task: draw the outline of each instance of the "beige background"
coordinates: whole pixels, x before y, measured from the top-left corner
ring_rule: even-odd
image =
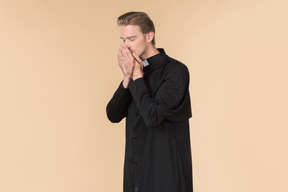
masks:
[[[263,0],[186,0],[174,1],[170,0],[152,1],[127,0],[119,1],[104,0],[100,1],[86,0],[79,1],[63,0],[0,0],[0,192],[121,192],[124,154],[124,122],[112,125],[106,118],[105,107],[122,78],[121,73],[117,66],[117,51],[120,41],[116,18],[125,11],[138,10],[147,12],[155,22],[157,47],[165,47],[167,54],[183,62],[189,67],[191,78],[190,90],[194,117],[190,120],[191,130],[195,192],[288,192],[287,140],[288,128],[288,99],[287,86],[288,56],[287,1]]]

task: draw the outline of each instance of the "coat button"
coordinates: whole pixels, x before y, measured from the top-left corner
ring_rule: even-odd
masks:
[[[137,187],[135,187],[134,190],[134,192],[139,192],[139,188]]]
[[[135,143],[137,141],[137,137],[135,136],[132,137],[132,138]]]
[[[137,160],[134,160],[133,162],[136,166],[138,164]]]

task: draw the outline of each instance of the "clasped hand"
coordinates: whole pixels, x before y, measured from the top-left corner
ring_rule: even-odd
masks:
[[[120,46],[118,54],[118,64],[123,73],[124,77],[124,80],[129,78],[134,80],[138,78],[143,77],[143,68],[142,61],[140,57],[134,53],[131,53],[131,52],[126,45],[124,45],[124,44]],[[124,87],[126,87],[125,85]]]

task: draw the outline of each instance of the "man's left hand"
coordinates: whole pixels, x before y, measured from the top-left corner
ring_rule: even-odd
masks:
[[[142,60],[139,56],[134,53],[132,53],[132,54],[135,59],[135,63],[133,73],[133,77],[132,75],[133,80],[135,80],[139,78],[143,77],[143,67]]]

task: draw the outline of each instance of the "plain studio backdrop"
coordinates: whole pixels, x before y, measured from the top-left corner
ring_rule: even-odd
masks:
[[[124,120],[118,124],[112,124],[107,120],[105,109],[107,103],[122,79],[122,74],[117,65],[117,51],[121,42],[116,21],[118,16],[128,11],[145,11],[150,15],[156,26],[156,47],[164,47],[168,55],[185,63],[189,67],[191,79],[190,83],[193,117],[190,121],[193,162],[194,192],[288,192],[288,142],[287,138],[288,130],[288,58],[287,1],[267,0],[164,0],[154,1],[125,0],[121,1],[101,0],[84,0],[80,1],[62,0],[0,0],[0,192],[122,192],[122,184],[125,138]]]

